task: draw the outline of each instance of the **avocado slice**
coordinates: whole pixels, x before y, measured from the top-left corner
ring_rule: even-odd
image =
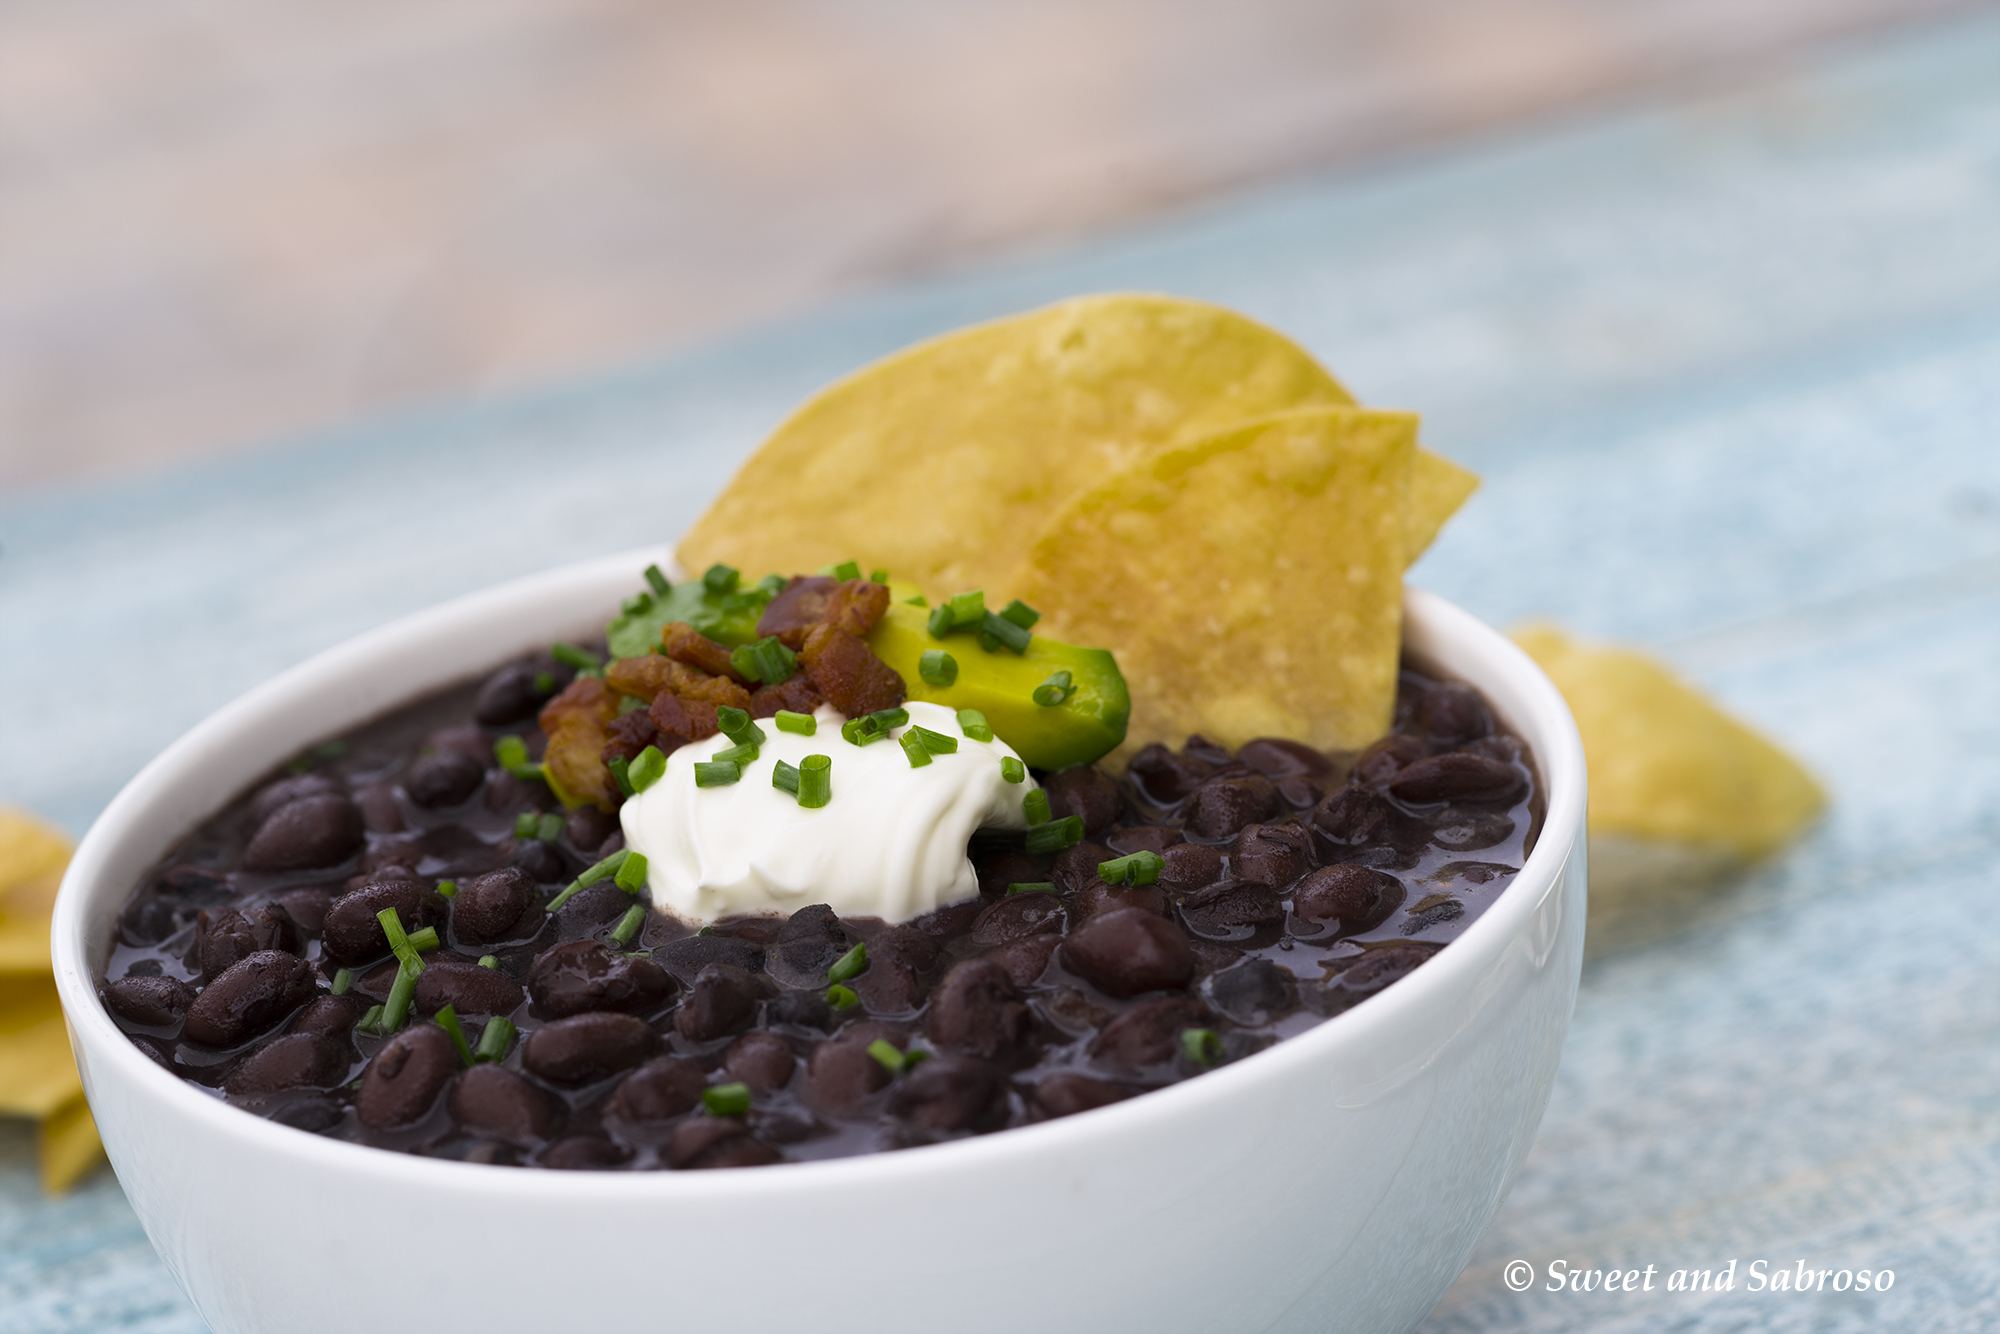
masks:
[[[982,712],[998,738],[1009,744],[1033,769],[1048,770],[1095,761],[1118,746],[1125,737],[1130,710],[1129,690],[1109,650],[1073,646],[1035,634],[1023,655],[1004,648],[985,652],[975,633],[957,632],[937,640],[928,632],[929,609],[905,603],[912,590],[897,586],[889,609],[867,638],[874,653],[903,677],[911,699]],[[940,688],[924,681],[919,671],[920,655],[935,648],[949,652],[958,664],[958,675],[952,685]],[[1058,670],[1069,671],[1075,690],[1064,703],[1047,707],[1034,702],[1033,692]]]

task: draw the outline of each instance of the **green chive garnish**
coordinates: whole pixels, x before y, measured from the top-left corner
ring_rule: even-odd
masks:
[[[621,604],[621,612],[628,616],[635,616],[640,615],[651,609],[653,602],[653,596],[648,592],[643,591],[626,598]]]
[[[441,943],[435,927],[425,927],[415,933],[411,933],[408,937],[409,944],[420,953],[426,951],[437,949]]]
[[[701,788],[716,787],[736,783],[741,777],[741,770],[736,764],[723,762],[697,762],[694,766],[696,786]]]
[[[1180,1038],[1180,1051],[1191,1063],[1205,1067],[1213,1067],[1222,1061],[1225,1054],[1221,1038],[1213,1030],[1204,1028],[1190,1028],[1183,1031]]]
[[[606,768],[611,774],[622,797],[629,798],[635,795],[635,790],[632,785],[629,772],[630,761],[624,757],[614,757],[606,761]]]
[[[478,966],[489,969],[498,970],[499,963],[497,956],[489,954],[481,957],[478,961]]]
[[[850,559],[834,566],[832,572],[833,577],[842,581],[857,580],[861,578],[861,571],[857,561]]]
[[[882,568],[876,568],[871,570],[869,577],[870,582],[886,585],[889,581],[889,570]]]
[[[405,969],[420,974],[423,966],[417,950],[402,925],[398,911],[393,906],[382,909],[375,915],[382,926],[390,949]]]
[[[1019,882],[1009,884],[1008,894],[1033,893],[1059,893],[1058,887],[1053,882]]]
[[[589,670],[601,667],[602,659],[596,654],[579,646],[565,642],[558,642],[551,645],[550,654],[556,660],[579,670]]]
[[[516,839],[532,840],[539,823],[538,813],[531,811],[525,811],[516,816],[513,827],[513,835]]]
[[[772,783],[774,788],[796,796],[799,790],[799,770],[788,762],[780,760],[776,762],[773,772]]]
[[[844,739],[857,746],[863,746],[884,738],[887,734],[886,730],[877,725],[871,717],[862,717],[845,721],[841,727],[841,734]]]
[[[1057,852],[1073,846],[1082,841],[1084,834],[1083,823],[1080,817],[1073,815],[1060,819],[1037,824],[1026,831],[1026,850],[1031,853],[1048,853]]]
[[[494,752],[497,761],[504,770],[514,777],[526,780],[543,778],[541,766],[530,759],[526,744],[522,736],[510,734],[497,739],[494,744]]]
[[[647,908],[642,904],[635,904],[626,912],[612,932],[611,938],[621,947],[629,946],[644,924],[647,914]]]
[[[954,617],[950,604],[945,603],[932,610],[927,620],[927,629],[931,637],[941,639],[953,629]]]
[[[986,610],[983,590],[973,590],[955,595],[946,604],[951,609],[954,627],[974,627],[982,621]]]
[[[1040,613],[1018,599],[1014,599],[999,614],[1002,618],[1024,630],[1030,629],[1041,617]]]
[[[1164,858],[1158,853],[1142,850],[1128,855],[1100,862],[1097,871],[1100,880],[1108,885],[1126,885],[1137,886],[1150,885],[1157,882],[1164,867]]]
[[[826,1000],[833,1009],[845,1011],[859,1004],[858,994],[844,985],[833,985],[827,989]]]
[[[831,757],[821,754],[805,756],[799,767],[799,780],[798,805],[807,808],[824,808],[830,801],[830,777]]]
[[[703,1090],[702,1099],[705,1108],[714,1116],[736,1116],[747,1112],[751,1105],[752,1095],[747,1083],[735,1082],[727,1084],[712,1086]]]
[[[1017,655],[1025,653],[1032,637],[1026,628],[1002,616],[988,612],[983,615],[980,625],[982,646],[989,652],[1004,646]]]
[[[906,756],[910,767],[914,768],[927,766],[932,763],[931,753],[925,746],[921,738],[913,727],[899,739],[899,743]]]
[[[905,1065],[905,1054],[886,1039],[877,1039],[868,1045],[866,1051],[893,1075],[902,1073]]]
[[[496,1017],[486,1023],[475,1056],[477,1061],[498,1063],[504,1060],[516,1034],[516,1026],[508,1018]]]
[[[1015,756],[1003,756],[1001,762],[1001,769],[1004,782],[1011,784],[1018,784],[1025,780],[1026,772],[1026,767],[1023,761]]]
[[[735,745],[716,752],[711,757],[711,762],[716,763],[734,764],[740,768],[746,767],[759,757],[759,747],[753,743]]]
[[[535,674],[532,682],[535,693],[543,695],[553,694],[555,687],[555,679],[552,673],[543,671]]]
[[[378,1035],[382,1032],[381,1024],[385,1008],[380,1004],[375,1004],[370,1007],[356,1024],[357,1031]]]
[[[984,742],[992,742],[993,732],[984,715],[980,711],[972,709],[959,709],[957,713],[957,719],[962,731],[968,738]]]
[[[647,858],[642,854],[628,849],[625,859],[615,874],[614,883],[618,888],[629,893],[636,893],[645,883],[648,870]]]
[[[739,571],[724,564],[718,563],[711,566],[702,576],[702,581],[707,592],[719,596],[725,595],[735,591],[740,579]]]
[[[867,716],[882,731],[908,724],[910,716],[906,708],[899,706],[877,711]]]
[[[545,912],[553,913],[584,888],[620,871],[630,857],[636,855],[629,849],[621,849],[589,867],[568,887],[562,891],[545,906]]]
[[[1032,697],[1036,704],[1045,707],[1052,707],[1065,703],[1073,694],[1075,689],[1071,673],[1066,670],[1056,670],[1044,682],[1034,690]]]
[[[783,576],[776,573],[770,573],[759,580],[753,591],[765,598],[767,601],[783,591],[789,581]]]
[[[332,980],[331,995],[339,996],[347,994],[352,984],[353,978],[352,968],[342,967],[337,969]]]
[[[447,1032],[458,1051],[463,1063],[468,1066],[475,1064],[476,1060],[475,1054],[466,1038],[461,1024],[453,1006],[448,1003],[438,1011],[434,1020]]]
[[[746,711],[729,706],[720,706],[716,712],[718,729],[730,740],[738,746],[759,746],[766,740],[766,735]]]
[[[772,719],[779,731],[800,735],[811,736],[816,734],[817,720],[813,715],[786,710],[778,710]]]
[[[407,1019],[413,998],[417,977],[422,964],[415,964],[410,960],[403,960],[385,1004],[381,1022],[381,1030],[386,1033],[397,1032]]]
[[[540,815],[535,831],[535,839],[544,842],[553,842],[561,836],[565,823],[563,815],[552,812]]]
[[[1044,823],[1053,818],[1047,794],[1044,789],[1037,788],[1025,793],[1023,800],[1024,814],[1031,825]]]
[[[837,960],[829,970],[827,980],[830,985],[843,983],[865,970],[867,966],[867,952],[865,942],[856,945]]]
[[[458,887],[455,881],[447,879],[439,882],[435,889],[437,893],[448,900],[455,898],[458,892]]]
[[[767,637],[748,647],[750,659],[755,668],[756,678],[766,685],[778,685],[789,679],[797,669],[795,653],[775,637]]]
[[[644,577],[656,598],[665,599],[671,593],[671,585],[658,564],[650,564],[644,571]]]
[[[920,608],[924,608],[929,606],[927,599],[923,595],[919,594],[904,600],[904,605],[912,605]]]
[[[905,735],[905,740],[910,736],[916,736],[926,750],[934,754],[944,754],[955,753],[958,749],[958,742],[956,738],[913,724]]]
[[[666,757],[656,746],[648,745],[631,760],[627,769],[627,777],[634,794],[643,793],[663,776],[666,768]]]
[[[731,651],[729,662],[731,668],[752,683],[760,683],[762,679],[758,664],[755,659],[753,648],[749,645],[741,645]]]
[[[958,676],[958,664],[951,654],[942,650],[926,650],[920,655],[919,670],[921,678],[928,684],[939,688],[952,686]]]

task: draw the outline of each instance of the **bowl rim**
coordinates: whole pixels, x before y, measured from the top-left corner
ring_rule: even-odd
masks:
[[[880,1152],[775,1165],[776,1170],[730,1172],[494,1171],[489,1166],[394,1152],[297,1130],[244,1111],[156,1066],[112,1021],[97,992],[85,930],[90,906],[131,886],[108,881],[120,827],[165,798],[192,758],[243,729],[248,722],[312,687],[370,667],[404,641],[435,632],[435,623],[480,623],[521,603],[670,557],[668,548],[646,547],[515,579],[420,610],[334,645],[238,696],[174,741],[131,779],[86,832],[62,880],[51,925],[54,972],[70,1035],[88,1080],[105,1077],[223,1135],[242,1136],[264,1152],[319,1171],[394,1181],[410,1187],[507,1198],[695,1203],[720,1196],[781,1197],[793,1191],[893,1183],[909,1173],[935,1174],[1012,1157],[1086,1152],[1091,1143],[1241,1096],[1292,1067],[1329,1059],[1329,1049],[1367,1046],[1371,1035],[1493,960],[1527,927],[1583,843],[1585,761],[1576,725],[1559,692],[1529,656],[1506,637],[1440,596],[1406,585],[1403,624],[1420,623],[1424,638],[1465,644],[1491,672],[1480,690],[1504,681],[1515,705],[1499,712],[1529,742],[1548,796],[1541,837],[1516,877],[1480,917],[1424,967],[1350,1009],[1237,1063],[1091,1111],[902,1152]],[[395,696],[382,711],[415,701],[416,693]],[[472,664],[467,677],[491,666]]]

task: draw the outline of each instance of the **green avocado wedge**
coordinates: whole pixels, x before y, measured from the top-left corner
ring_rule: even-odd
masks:
[[[904,678],[911,699],[981,712],[999,739],[1011,746],[1030,767],[1044,771],[1095,761],[1116,748],[1124,739],[1130,712],[1130,693],[1112,654],[1104,649],[1077,647],[1035,634],[1022,655],[1002,647],[990,652],[982,648],[976,633],[954,633],[934,639],[928,631],[929,610],[903,601],[913,591],[897,586],[891,606],[867,638],[874,653]],[[923,652],[940,649],[950,654],[959,666],[956,679],[946,687],[925,682],[918,668]],[[1033,693],[1057,671],[1068,671],[1075,690],[1062,703],[1046,706],[1036,703]]]

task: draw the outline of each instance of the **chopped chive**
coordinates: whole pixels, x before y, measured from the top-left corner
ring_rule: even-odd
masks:
[[[516,1028],[512,1021],[503,1017],[496,1017],[489,1020],[483,1030],[475,1055],[477,1061],[497,1063],[504,1060],[515,1036]]]
[[[822,808],[830,803],[830,777],[831,757],[823,754],[814,754],[804,757],[799,767],[799,780],[798,805],[807,808]]]
[[[754,744],[738,744],[716,752],[711,757],[711,762],[733,764],[740,768],[746,767],[759,757],[759,747]]]
[[[889,570],[882,568],[875,568],[870,571],[869,580],[874,583],[885,584],[889,583]]]
[[[631,760],[627,769],[627,777],[634,794],[643,793],[663,776],[666,768],[666,757],[656,746],[648,745]]]
[[[1003,616],[988,612],[983,617],[981,624],[982,646],[989,652],[1003,646],[1018,655],[1025,653],[1032,637],[1026,628]],[[989,638],[995,641],[990,647],[984,641]]]
[[[761,683],[763,679],[751,645],[741,645],[730,651],[729,664],[732,669],[752,683]]]
[[[923,595],[919,594],[904,600],[904,605],[909,605],[924,608],[929,606],[927,599]]]
[[[631,856],[636,855],[629,849],[620,849],[595,863],[580,874],[576,882],[578,887],[587,886],[607,877],[614,876]]]
[[[521,779],[535,779],[544,777],[542,767],[531,760],[525,741],[521,736],[510,734],[497,739],[494,744],[495,759],[508,774]]]
[[[513,835],[516,839],[533,840],[539,821],[539,813],[532,811],[525,811],[516,816],[513,827]]]
[[[741,772],[737,764],[722,762],[697,762],[694,766],[694,771],[696,786],[702,788],[730,785],[740,780]]]
[[[783,576],[776,573],[770,573],[759,580],[753,591],[767,600],[773,598],[785,588],[789,581]]]
[[[866,1051],[892,1074],[899,1074],[904,1070],[905,1054],[886,1039],[876,1039],[867,1046]]]
[[[456,881],[447,879],[439,882],[436,887],[436,893],[448,900],[455,898],[459,891]]]
[[[536,672],[532,680],[533,688],[536,694],[545,695],[553,694],[555,687],[555,679],[552,673],[546,671]]]
[[[648,870],[647,858],[643,854],[628,850],[626,858],[615,874],[614,883],[618,888],[629,893],[635,893],[645,884]]]
[[[356,1029],[364,1033],[381,1034],[381,1023],[384,1012],[384,1005],[376,1004],[370,1007],[356,1024]]]
[[[954,627],[973,627],[981,622],[986,611],[983,590],[972,590],[955,595],[949,599],[947,604],[951,610]]]
[[[950,605],[945,603],[932,610],[927,620],[927,629],[931,637],[942,639],[954,626],[954,615]]]
[[[745,711],[725,706],[717,709],[718,729],[736,745],[758,746],[762,744],[768,737]]]
[[[499,962],[496,955],[489,954],[481,957],[478,961],[478,966],[493,970],[498,970]]]
[[[1025,793],[1023,800],[1023,811],[1030,824],[1041,824],[1050,820],[1052,815],[1048,796],[1045,790],[1037,788]]]
[[[866,969],[868,965],[866,943],[862,942],[857,944],[838,959],[830,968],[827,977],[828,985],[844,983]]]
[[[718,562],[703,573],[702,580],[705,590],[709,593],[719,596],[728,594],[736,590],[740,579],[739,570]]]
[[[435,1020],[449,1035],[464,1064],[468,1066],[476,1063],[475,1053],[466,1038],[462,1026],[453,1006],[448,1003],[435,1014]]]
[[[999,614],[1003,619],[1024,630],[1030,629],[1041,617],[1040,613],[1018,599],[1014,599]]]
[[[389,1034],[398,1031],[407,1019],[413,998],[417,977],[422,965],[404,959],[385,1003],[381,1024],[382,1031]]]
[[[748,1085],[740,1081],[727,1084],[712,1086],[703,1090],[702,1099],[704,1107],[714,1116],[736,1116],[747,1112],[751,1105],[752,1095]]]
[[[644,904],[634,904],[622,917],[611,934],[611,939],[622,947],[629,946],[645,923],[647,910]]]
[[[948,652],[941,650],[926,650],[920,656],[919,673],[923,681],[935,687],[949,687],[957,680],[959,668],[956,659]]]
[[[1073,694],[1075,689],[1071,673],[1066,670],[1056,670],[1035,690],[1032,697],[1036,704],[1045,707],[1052,707],[1065,703]]]
[[[409,944],[420,953],[439,948],[440,940],[435,927],[426,927],[408,936]]]
[[[773,772],[772,784],[774,788],[796,796],[799,791],[799,770],[788,762],[780,760],[776,762]]]
[[[392,906],[381,910],[375,915],[383,928],[389,948],[405,969],[421,972],[423,966],[417,950],[402,925],[398,911]]]
[[[994,734],[984,715],[980,711],[971,709],[959,709],[957,713],[957,719],[962,731],[968,738],[984,742],[992,742]]]
[[[341,967],[335,971],[331,986],[331,994],[337,996],[346,995],[350,988],[353,980],[353,972],[351,968]]]
[[[751,662],[755,670],[755,678],[767,685],[778,685],[789,679],[797,669],[796,654],[773,635],[746,647]]]
[[[772,719],[779,731],[800,735],[811,736],[816,734],[817,720],[813,715],[787,710],[778,710]]]
[[[910,716],[906,708],[899,706],[876,711],[867,716],[883,731],[909,723]]]
[[[665,599],[671,593],[671,585],[658,564],[648,565],[642,574],[656,598]]]
[[[1191,1028],[1182,1031],[1180,1038],[1180,1051],[1191,1063],[1210,1068],[1222,1062],[1225,1054],[1221,1038],[1215,1031],[1205,1028]]]
[[[843,581],[856,580],[861,578],[861,573],[858,561],[850,559],[835,565],[832,569],[832,577]]]
[[[859,1004],[858,994],[846,986],[837,984],[829,987],[826,993],[826,1001],[834,1010],[847,1010]]]
[[[886,731],[875,724],[872,718],[862,717],[845,721],[841,727],[841,736],[855,746],[863,746],[882,739],[887,735]]]
[[[579,670],[587,670],[601,667],[603,660],[595,653],[576,645],[565,642],[556,642],[550,646],[550,654],[556,660]]]
[[[1059,893],[1058,887],[1053,882],[1018,882],[1009,884],[1008,894],[1033,893]]]
[[[914,724],[905,735],[916,735],[921,741],[925,749],[934,754],[945,754],[956,753],[958,746],[957,738]]]
[[[560,837],[564,829],[565,821],[562,815],[550,811],[539,818],[535,832],[535,839],[544,842],[554,842]]]
[[[644,590],[625,599],[621,604],[621,612],[628,616],[635,616],[640,615],[651,609],[654,600],[652,594]]]
[[[982,627],[977,634],[977,641],[982,651],[990,654],[999,650],[1003,645],[1000,639]]]
[[[1058,819],[1034,825],[1026,832],[1026,850],[1031,853],[1046,853],[1057,852],[1073,846],[1083,840],[1083,823],[1080,817],[1073,815]]]
[[[898,741],[905,755],[911,768],[923,767],[932,764],[931,754],[914,729],[910,729]]]
[[[1015,756],[1003,756],[1001,762],[1002,780],[1010,784],[1018,784],[1025,780],[1026,772],[1026,767],[1023,761]]]
[[[1157,883],[1164,866],[1164,858],[1156,852],[1141,850],[1128,855],[1100,862],[1096,870],[1100,879],[1104,884],[1140,886]]]
[[[629,773],[630,760],[620,756],[606,761],[606,765],[622,797],[629,798],[635,795],[635,790],[632,785]]]

